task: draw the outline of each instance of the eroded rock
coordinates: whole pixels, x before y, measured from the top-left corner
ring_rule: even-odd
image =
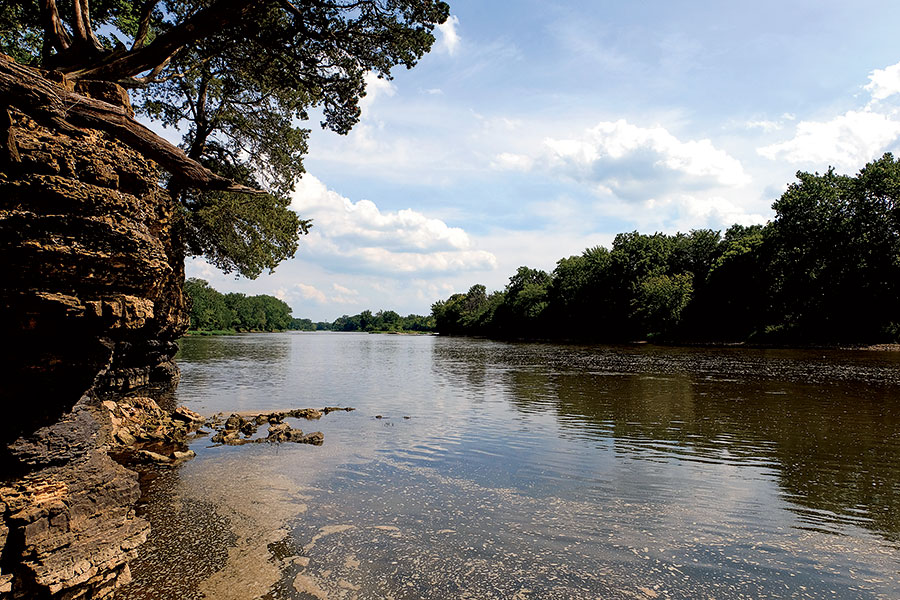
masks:
[[[267,413],[241,414],[233,414],[223,420],[223,415],[214,416],[206,421],[206,425],[217,430],[210,440],[214,443],[228,445],[242,445],[250,443],[275,443],[288,442],[321,445],[324,441],[324,435],[321,431],[307,434],[285,422],[285,418],[316,420],[331,412],[340,411],[348,412],[355,410],[351,408],[327,407],[322,409],[302,408]],[[261,424],[269,424],[265,437],[255,437]]]
[[[123,446],[132,447],[143,442],[164,442],[170,444],[184,444],[188,436],[205,424],[202,416],[184,407],[179,407],[172,413],[162,410],[152,398],[140,396],[121,397],[118,401],[108,400],[101,403],[102,407],[106,410],[111,426],[112,437]]]
[[[183,251],[173,238],[175,203],[160,186],[157,165],[103,133],[85,129],[78,135],[67,135],[47,128],[12,110],[11,134],[21,160],[0,164],[0,259],[5,269],[4,285],[0,293],[0,339],[4,340],[2,356],[6,376],[0,390],[0,403],[15,414],[0,425],[0,435],[5,443],[51,423],[71,409],[86,390],[126,392],[149,384],[174,383],[179,375],[172,359],[188,322],[182,295]],[[21,397],[40,398],[38,403],[20,403]]]
[[[133,507],[140,494],[137,476],[105,454],[110,446],[133,446],[147,440],[163,442],[180,428],[167,428],[150,403],[140,407],[158,423],[137,423],[129,410],[100,406],[98,398],[109,392],[128,392],[147,385],[173,385],[179,373],[173,361],[177,341],[188,324],[181,288],[183,279],[183,250],[172,234],[176,216],[174,202],[160,186],[157,165],[103,133],[87,129],[64,135],[12,110],[9,137],[15,151],[0,166],[0,262],[4,270],[4,284],[0,292],[0,357],[4,370],[0,393],[5,418],[0,419],[0,598],[102,598],[130,579],[128,563],[148,534],[148,524],[135,516]],[[127,104],[127,93],[113,84],[83,87],[81,93]],[[189,420],[180,419],[185,432]]]
[[[3,549],[0,565],[0,592],[15,598],[49,597],[84,598],[102,598],[131,579],[128,564],[149,533],[149,524],[135,516],[133,506],[140,495],[137,474],[116,463],[104,451],[102,443],[110,438],[110,427],[104,423],[102,407],[93,406],[90,396],[84,396],[70,413],[58,423],[39,430],[13,447],[20,464],[39,467],[0,484],[0,539]]]

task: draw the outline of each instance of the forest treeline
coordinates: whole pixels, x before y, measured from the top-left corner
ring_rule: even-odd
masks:
[[[432,332],[436,329],[434,317],[412,314],[405,316],[391,310],[380,310],[374,313],[368,309],[356,315],[344,315],[331,322],[314,322],[309,319],[294,319],[290,329],[306,331],[370,332]]]
[[[284,301],[269,295],[248,296],[241,293],[230,293],[224,294],[211,287],[206,280],[195,278],[188,278],[184,284],[184,295],[189,307],[190,329],[197,331],[281,331],[289,328],[292,322],[291,309]]]
[[[411,314],[404,317],[392,310],[374,312],[367,310],[354,316],[344,315],[332,322],[314,322],[310,319],[292,317],[290,305],[277,298],[269,295],[248,296],[241,293],[222,293],[214,289],[204,279],[188,278],[184,285],[185,297],[189,305],[190,329],[196,331],[259,331],[266,332],[290,330],[311,331],[414,332],[429,332],[435,329],[434,317]]]
[[[552,273],[521,266],[504,289],[488,294],[484,285],[476,285],[431,306],[438,332],[506,338],[551,338],[613,341],[647,339],[702,342],[753,341],[764,343],[893,342],[900,338],[900,163],[888,154],[869,164],[854,177],[836,174],[832,168],[823,174],[802,172],[774,204],[775,218],[765,225],[733,226],[724,232],[702,229],[673,235],[629,233],[617,234],[611,248],[589,247],[581,255],[560,259]]]

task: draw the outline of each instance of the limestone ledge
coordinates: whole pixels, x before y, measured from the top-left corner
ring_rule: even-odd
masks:
[[[0,362],[4,367],[0,396],[5,418],[0,419],[0,599],[49,598],[57,599],[104,598],[130,578],[128,563],[147,536],[148,524],[133,513],[140,492],[137,475],[110,458],[107,452],[119,443],[112,435],[110,411],[101,404],[100,397],[131,392],[148,385],[171,386],[179,379],[173,358],[188,321],[182,291],[184,249],[177,237],[178,207],[160,185],[161,174],[156,164],[103,132],[87,129],[63,133],[13,109],[9,109],[10,127],[5,132],[12,151],[0,157],[0,262],[4,269],[4,285],[0,293]],[[112,83],[82,82],[79,92],[129,108],[127,92]]]

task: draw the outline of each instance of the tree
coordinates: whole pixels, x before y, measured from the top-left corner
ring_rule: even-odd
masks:
[[[616,291],[610,287],[610,252],[601,246],[596,246],[585,250],[581,255],[562,259],[558,262],[553,274],[551,286],[549,291],[548,308],[554,328],[566,337],[579,338],[601,338],[609,335],[611,310],[610,301]]]
[[[777,312],[783,314],[783,327],[794,337],[821,340],[894,338],[897,334],[897,314],[900,307],[900,221],[897,214],[900,201],[900,165],[889,153],[869,164],[855,177],[837,174],[830,168],[825,174],[797,172],[798,182],[791,185],[774,205],[776,216],[769,232],[772,255],[773,289]]]
[[[286,197],[302,172],[308,130],[297,125],[309,119],[313,109],[322,109],[322,126],[344,135],[360,120],[359,99],[365,95],[365,76],[369,73],[390,79],[393,66],[413,67],[434,42],[433,27],[446,19],[450,8],[441,0],[143,0],[13,0],[0,5],[0,50],[17,61],[0,60],[0,93],[14,109],[64,130],[84,126],[102,129],[156,161],[169,173],[168,188],[182,207],[182,239],[186,255],[203,254],[219,267],[252,278],[295,252],[299,237],[310,225],[289,211]],[[96,81],[116,83],[132,90],[137,111],[185,132],[180,150],[135,121],[123,108],[81,93]],[[49,79],[66,81],[75,88],[53,84],[28,64],[50,71]]]
[[[692,275],[688,273],[681,273],[673,276],[664,274],[651,276],[641,281],[637,287],[635,302],[635,313],[642,325],[644,334],[654,336],[667,334],[678,325],[683,312],[692,299],[693,291]]]
[[[184,292],[189,305],[190,328],[194,330],[222,330],[231,328],[234,317],[232,310],[227,306],[224,295],[209,286],[207,281],[195,278],[188,278],[184,284]]]
[[[728,229],[719,245],[718,255],[710,268],[704,285],[695,289],[695,300],[685,311],[685,326],[681,331],[699,339],[732,340],[736,341],[745,340],[752,335],[762,331],[770,314],[771,295],[770,254],[770,244],[766,244],[767,228],[761,225],[744,226],[736,224]]]
[[[548,305],[548,293],[551,282],[551,278],[549,274],[542,270],[521,266],[509,280],[504,293],[502,304],[497,307],[495,314],[496,327],[506,336],[534,336],[542,330],[544,313]]]
[[[313,331],[317,330],[317,325],[311,321],[313,320],[306,318],[292,318],[290,323],[288,329],[296,331]]]

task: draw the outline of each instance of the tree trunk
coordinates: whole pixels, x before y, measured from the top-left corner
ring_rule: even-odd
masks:
[[[190,43],[220,32],[236,23],[240,23],[253,13],[276,1],[274,0],[220,0],[213,5],[201,10],[182,23],[159,36],[149,45],[139,47],[122,55],[113,56],[95,65],[69,71],[72,77],[78,79],[98,79],[110,81],[120,81],[153,69],[171,59],[178,50]]]
[[[183,151],[134,120],[129,111],[125,108],[77,93],[64,84],[57,84],[45,78],[40,71],[20,65],[4,55],[0,55],[0,95],[8,104],[35,119],[69,133],[77,133],[79,126],[102,130],[154,161],[181,181],[183,186],[203,190],[221,190],[248,193],[265,193],[236,183],[217,175],[194,160],[187,157]]]

